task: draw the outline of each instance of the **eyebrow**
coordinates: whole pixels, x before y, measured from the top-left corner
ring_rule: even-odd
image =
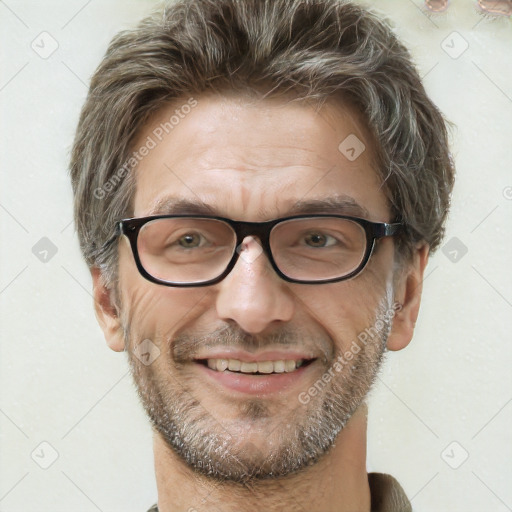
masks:
[[[302,199],[297,201],[280,216],[283,217],[293,215],[327,213],[346,215],[351,215],[366,218],[370,217],[367,209],[358,203],[352,197],[345,195],[337,195],[320,199]],[[175,215],[188,214],[188,215],[227,216],[221,214],[218,209],[199,200],[197,201],[188,199],[172,197],[165,197],[158,200],[147,214],[148,216],[159,215]],[[259,211],[260,215],[267,213]]]
[[[369,217],[369,211],[351,197],[346,195],[339,195],[320,199],[301,200],[297,201],[293,207],[287,213],[292,215],[297,214],[334,213],[332,214],[349,214],[362,217]]]
[[[217,213],[215,209],[200,201],[195,201],[187,199],[171,197],[165,197],[160,199],[159,199],[151,209],[147,215],[149,216],[158,215],[190,214],[197,215],[216,215]]]

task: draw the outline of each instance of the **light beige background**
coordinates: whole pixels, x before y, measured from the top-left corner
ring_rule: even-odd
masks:
[[[66,1],[0,0],[0,112],[1,118],[0,246],[1,256],[0,279],[1,335],[0,358],[0,511],[5,512],[144,512],[156,500],[150,428],[136,398],[124,355],[109,351],[93,314],[90,277],[80,255],[72,221],[72,197],[67,171],[68,156],[80,108],[87,91],[87,83],[113,35],[153,9],[154,2],[139,0],[72,0]],[[444,250],[432,257],[427,270],[422,308],[414,342],[403,352],[390,355],[370,399],[369,470],[389,472],[400,480],[418,512],[504,512],[512,509],[512,441],[510,431],[512,415],[511,334],[512,302],[511,255],[512,185],[512,60],[512,20],[481,17],[470,0],[454,0],[444,16],[428,17],[422,12],[420,0],[364,1],[388,15],[412,51],[430,96],[458,127],[453,137],[458,176]],[[59,47],[48,57],[53,44]]]

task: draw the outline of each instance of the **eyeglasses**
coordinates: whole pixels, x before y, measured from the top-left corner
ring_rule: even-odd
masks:
[[[116,234],[105,245],[109,245],[121,235],[127,236],[139,271],[143,277],[154,283],[174,287],[189,287],[213,285],[221,281],[231,272],[242,252],[240,248],[244,239],[249,236],[259,238],[261,250],[267,257],[276,273],[284,280],[292,283],[317,284],[336,282],[352,278],[361,272],[369,261],[377,239],[395,235],[402,229],[402,223],[378,223],[359,218],[339,215],[317,214],[313,215],[286,217],[264,222],[243,222],[215,216],[180,215],[162,215],[121,220],[116,226]]]

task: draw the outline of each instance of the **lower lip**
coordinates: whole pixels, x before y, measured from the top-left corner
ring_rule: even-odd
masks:
[[[257,375],[238,373],[227,371],[221,372],[213,370],[200,363],[195,363],[206,376],[222,386],[231,390],[246,394],[257,395],[263,395],[281,392],[297,384],[303,378],[305,374],[314,363],[314,361],[308,365],[298,368],[292,372],[275,374],[261,375]]]

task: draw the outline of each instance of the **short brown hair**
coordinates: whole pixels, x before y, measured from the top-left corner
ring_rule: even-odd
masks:
[[[442,115],[427,95],[407,50],[398,40],[387,23],[373,13],[351,1],[335,0],[178,0],[141,22],[135,29],[122,32],[114,38],[92,79],[88,96],[82,110],[73,147],[70,169],[74,195],[74,215],[82,252],[88,266],[99,266],[109,288],[117,275],[117,251],[115,245],[105,252],[101,247],[112,234],[115,222],[131,215],[134,190],[134,170],[126,167],[137,132],[149,116],[168,102],[208,91],[230,90],[251,93],[265,84],[271,95],[290,91],[297,99],[321,103],[340,94],[361,112],[377,144],[378,168],[394,216],[405,223],[406,229],[399,241],[399,253],[407,257],[418,242],[426,242],[433,251],[441,241],[454,179],[454,165],[449,150],[446,123]]]

